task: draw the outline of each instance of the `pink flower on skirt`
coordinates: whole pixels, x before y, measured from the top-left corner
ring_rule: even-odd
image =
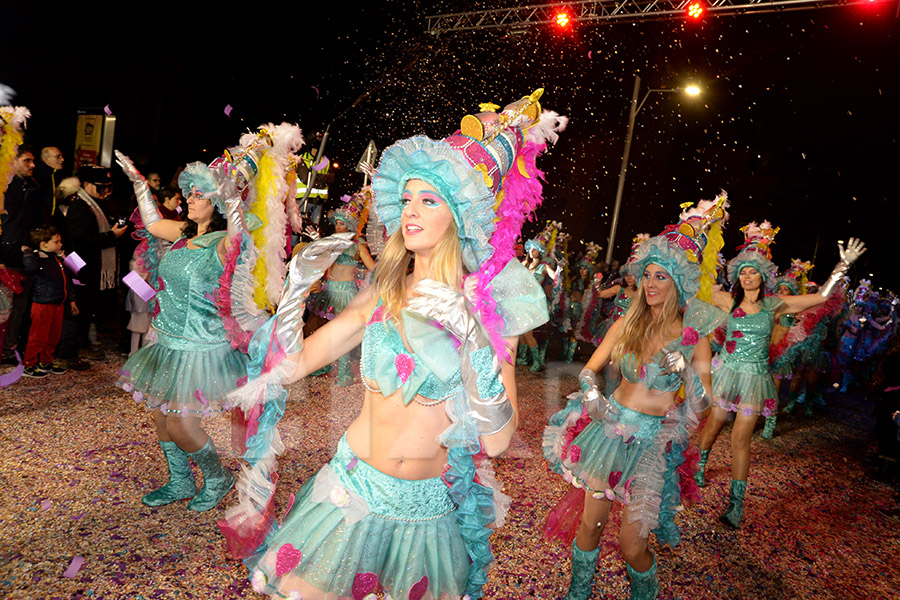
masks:
[[[581,450],[579,446],[573,444],[570,448],[570,458],[571,462],[576,463],[580,461],[581,454]]]
[[[730,340],[726,342],[725,347],[726,351],[730,354],[734,353],[736,349],[736,343],[734,340]]]
[[[774,409],[776,406],[776,400],[773,398],[769,398],[764,401],[764,406],[769,409]]]
[[[753,408],[749,406],[745,406],[742,410],[742,414],[747,417],[748,417],[752,416],[753,412]]]
[[[692,327],[688,326],[683,329],[682,336],[682,340],[681,345],[685,346],[689,346],[696,345],[699,341],[699,335],[697,331]]]
[[[737,330],[732,333],[732,337],[736,339],[742,338],[745,336],[744,335],[741,331]]]

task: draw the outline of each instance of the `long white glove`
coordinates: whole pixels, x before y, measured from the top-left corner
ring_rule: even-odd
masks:
[[[513,419],[513,407],[502,384],[501,363],[490,343],[489,337],[475,315],[475,310],[462,293],[436,281],[424,279],[414,288],[418,295],[409,300],[408,310],[425,318],[435,320],[448,332],[460,341],[461,376],[480,434],[489,435],[499,432]],[[489,365],[483,359],[473,362],[472,355],[476,352],[489,347],[490,359]],[[488,397],[483,397],[478,385],[479,380],[488,392]]]
[[[838,244],[840,259],[830,275],[818,292],[823,297],[828,298],[833,290],[839,283],[841,279],[850,267],[866,250],[865,246],[861,240],[852,237],[848,239],[846,248],[839,242]]]
[[[341,253],[353,244],[353,232],[337,234],[315,241],[307,246],[292,259],[279,304],[276,311],[275,335],[286,354],[295,354],[303,349],[303,315],[305,307],[305,301],[311,287],[333,263]]]
[[[248,233],[244,217],[241,196],[237,186],[236,172],[232,166],[220,165],[212,170],[212,174],[217,186],[216,191],[209,195],[211,200],[220,199],[224,205],[228,236],[231,240],[238,234]]]
[[[131,159],[117,150],[115,150],[116,161],[132,183],[137,201],[139,212],[145,228],[163,219],[159,211],[146,180],[136,167]]]
[[[600,422],[605,421],[610,411],[610,405],[608,400],[603,394],[599,392],[598,380],[595,372],[589,369],[585,368],[579,373],[579,384],[583,392],[582,399],[582,404],[586,407],[588,415],[595,421]]]

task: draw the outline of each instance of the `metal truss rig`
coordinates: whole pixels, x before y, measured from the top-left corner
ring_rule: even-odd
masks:
[[[697,0],[582,0],[576,1],[521,6],[505,9],[497,9],[426,16],[428,33],[437,35],[451,32],[493,29],[523,30],[531,26],[555,23],[558,11],[566,7],[573,22],[590,23],[604,21],[631,21],[673,18],[685,18],[687,6]],[[792,11],[869,3],[871,0],[711,0],[703,4],[708,15],[727,15]]]

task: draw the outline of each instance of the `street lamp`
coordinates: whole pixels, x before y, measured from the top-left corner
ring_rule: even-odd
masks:
[[[606,264],[611,263],[618,220],[632,141],[635,119],[638,113],[652,92],[683,92],[690,96],[697,96],[702,92],[697,85],[689,85],[685,87],[673,88],[649,88],[639,103],[641,79],[636,74],[633,94],[630,106],[629,120],[624,153],[618,181],[618,184],[606,255]]]

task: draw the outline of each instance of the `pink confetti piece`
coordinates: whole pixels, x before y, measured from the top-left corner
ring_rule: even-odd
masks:
[[[84,284],[77,279],[74,279],[73,277],[73,284],[77,286],[82,286],[82,287],[86,284]]]
[[[50,509],[51,505],[51,500],[47,499],[49,500],[45,500],[41,503],[41,507],[43,511],[46,511]]]
[[[285,516],[287,516],[290,512],[295,500],[295,496],[292,492],[289,498],[288,504],[284,512]]]
[[[358,457],[354,456],[349,462],[346,466],[346,471],[350,471],[357,466],[358,461]]]
[[[320,95],[320,93],[319,89],[315,86],[310,86],[316,91],[317,95],[317,99],[319,99]]]
[[[121,280],[143,300],[147,302],[156,295],[156,291],[136,272],[132,270]]]
[[[183,211],[182,207],[179,204],[175,209],[178,214],[181,214]]]
[[[72,560],[66,571],[64,572],[63,576],[67,578],[73,578],[78,572],[83,564],[84,560],[82,556],[75,556]]]
[[[313,165],[313,170],[318,172],[326,167],[328,163],[328,158],[324,155],[321,160],[314,166]]]
[[[592,51],[588,51],[588,54],[587,55],[589,59],[591,59]]]
[[[230,117],[233,107],[229,104],[228,103],[224,109],[224,113],[225,115]]]
[[[86,264],[84,260],[76,253],[72,252],[66,256],[62,263],[74,274],[77,274]]]
[[[112,115],[112,112],[108,104],[104,107],[104,111],[106,115]]]

